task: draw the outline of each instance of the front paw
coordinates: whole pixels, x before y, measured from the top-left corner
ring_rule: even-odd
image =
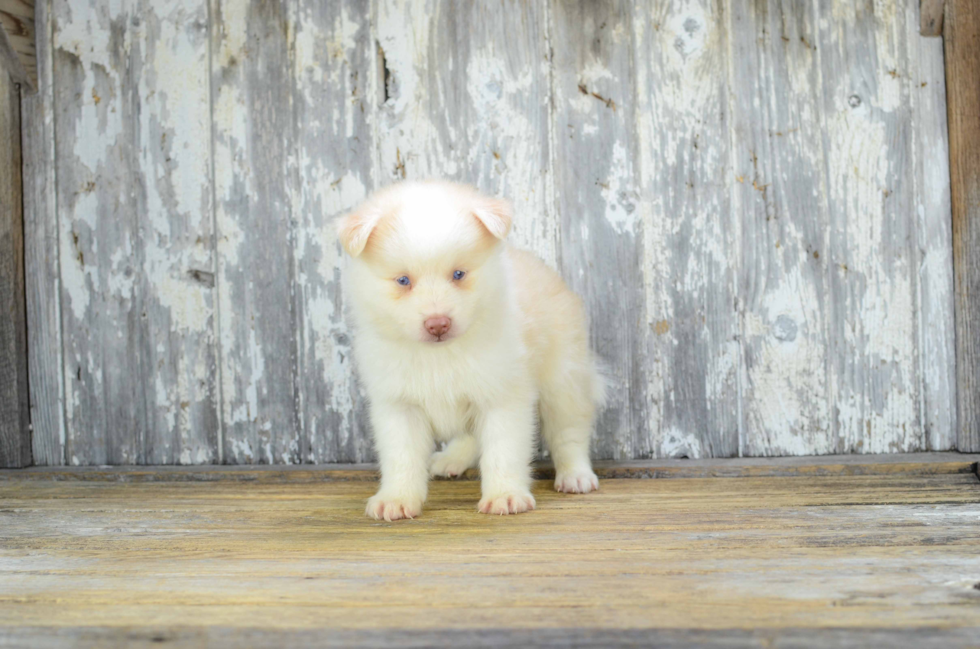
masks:
[[[558,473],[555,480],[555,490],[559,492],[568,493],[577,493],[582,494],[597,490],[599,486],[598,478],[591,469],[586,468],[582,469]]]
[[[535,509],[536,501],[529,491],[517,491],[515,492],[496,494],[483,497],[479,503],[478,508],[480,513],[499,515],[515,514],[529,511]]]
[[[376,520],[384,520],[389,522],[401,519],[412,519],[421,514],[423,499],[419,498],[408,498],[379,493],[367,500],[366,515]]]

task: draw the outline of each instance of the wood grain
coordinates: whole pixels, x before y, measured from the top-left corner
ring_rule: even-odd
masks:
[[[35,28],[35,0],[0,0],[0,28],[5,34],[11,48],[15,53],[24,76],[25,90],[31,92],[38,89],[38,67]]]
[[[204,634],[242,638],[244,633],[303,633],[357,639],[356,633],[414,633],[537,630],[546,635],[574,628],[601,632],[730,632],[735,636],[794,634],[902,632],[963,639],[957,630],[978,628],[980,596],[973,586],[980,577],[975,521],[980,512],[980,483],[974,474],[677,480],[606,480],[599,492],[584,497],[555,494],[548,483],[534,483],[539,509],[516,517],[485,517],[476,512],[477,482],[434,483],[426,511],[415,521],[381,524],[363,517],[363,502],[375,486],[361,482],[309,484],[173,483],[140,484],[12,481],[1,483],[0,637],[22,638],[31,633],[56,634],[58,628],[93,634],[154,634],[187,644]]]
[[[980,450],[980,258],[975,254],[980,247],[980,120],[976,108],[980,103],[980,7],[967,0],[948,0],[944,32],[952,208],[952,247],[955,278],[955,305],[958,415],[957,448],[965,451]]]
[[[20,91],[18,86],[4,69],[0,68],[0,315],[0,417],[0,467],[23,467],[31,464],[31,442],[27,366],[27,343],[24,264],[24,227],[21,171],[21,148]]]
[[[920,0],[920,22],[919,33],[923,36],[929,36],[934,37],[943,35],[943,21],[945,0]]]
[[[61,318],[61,286],[59,262],[59,217],[56,201],[56,173],[54,127],[53,53],[50,46],[53,33],[53,19],[50,0],[37,4],[38,92],[22,96],[22,120],[24,155],[24,206],[25,266],[31,270],[26,276],[29,392],[31,396],[31,413],[33,460],[38,465],[65,465],[66,431],[65,427],[64,382]]]

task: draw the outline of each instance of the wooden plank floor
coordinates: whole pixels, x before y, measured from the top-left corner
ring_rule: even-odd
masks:
[[[980,480],[953,461],[945,472],[915,466],[853,475],[820,475],[811,468],[796,476],[656,480],[606,479],[598,493],[582,496],[555,494],[546,482],[535,483],[538,510],[515,518],[477,515],[478,482],[434,482],[426,512],[417,520],[382,524],[363,517],[363,503],[376,486],[369,481],[151,481],[38,479],[37,472],[0,475],[0,646],[376,646],[628,646],[793,647],[816,646],[980,646]]]

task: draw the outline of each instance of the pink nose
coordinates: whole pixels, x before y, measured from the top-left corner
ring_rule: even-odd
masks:
[[[431,317],[425,320],[424,325],[426,330],[433,336],[441,336],[445,334],[450,330],[452,322],[450,318],[441,315]]]

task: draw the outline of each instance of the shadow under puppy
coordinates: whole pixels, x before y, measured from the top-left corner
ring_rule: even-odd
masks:
[[[532,254],[512,248],[505,241],[513,220],[510,205],[462,185],[432,181],[396,183],[379,191],[338,223],[339,238],[352,259],[346,277],[355,323],[354,352],[369,399],[373,433],[381,467],[380,489],[367,503],[367,516],[390,521],[420,515],[431,475],[456,477],[479,462],[482,493],[478,511],[490,514],[514,514],[534,509],[530,470],[535,444],[535,407],[540,409],[543,435],[555,464],[557,491],[583,493],[598,489],[598,480],[591,467],[589,449],[595,411],[605,389],[588,344],[586,317],[581,300],[567,288],[560,277]],[[445,449],[433,454],[437,442],[449,442]]]

